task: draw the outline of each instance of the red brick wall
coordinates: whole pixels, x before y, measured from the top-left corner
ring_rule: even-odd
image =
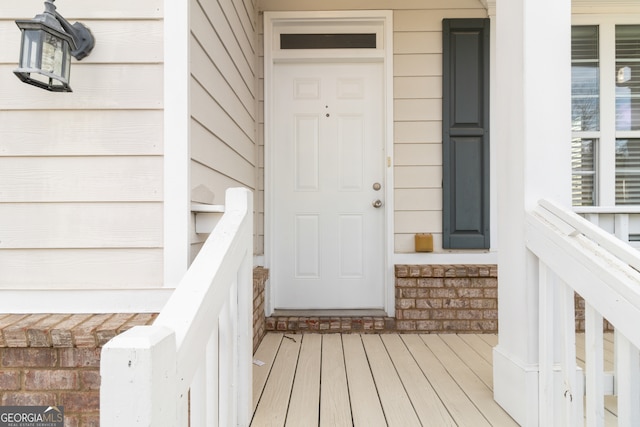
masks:
[[[4,406],[11,405],[64,406],[65,414],[65,426],[72,427],[99,426],[100,348],[87,349],[69,348],[0,348],[0,404]]]
[[[310,317],[302,316],[275,316],[266,319],[266,331],[295,332],[332,333],[374,333],[395,332],[395,319],[388,317],[354,316],[350,317],[322,317],[314,316]]]
[[[397,265],[395,269],[396,277],[396,327],[398,331],[414,332],[453,333],[497,333],[498,323],[497,308],[497,265]]]
[[[156,314],[53,314],[15,315],[0,315],[0,405],[7,406],[13,405],[64,406],[66,427],[91,427],[99,425],[100,354],[102,345],[116,335],[134,326],[152,324]]]

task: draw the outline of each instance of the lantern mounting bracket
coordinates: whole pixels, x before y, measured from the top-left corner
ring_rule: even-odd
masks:
[[[88,27],[79,22],[76,22],[72,25],[56,11],[54,17],[58,20],[64,31],[70,35],[74,41],[75,47],[71,52],[72,56],[79,60],[81,60],[90,54],[94,46],[95,42],[93,36]]]

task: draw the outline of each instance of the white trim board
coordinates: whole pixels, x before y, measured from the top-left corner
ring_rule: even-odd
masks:
[[[432,264],[455,265],[460,265],[477,264],[481,265],[488,264],[498,264],[498,256],[497,252],[479,252],[475,253],[467,252],[435,253],[398,253],[394,254],[394,264],[401,265],[417,265]]]
[[[46,313],[54,314],[59,313],[69,314],[98,313],[159,313],[173,293],[174,288],[156,288],[152,289],[89,289],[45,290],[40,289],[26,290],[0,290],[0,314],[13,314],[18,313],[23,314]]]
[[[275,202],[272,198],[270,189],[273,184],[273,159],[274,153],[270,151],[273,129],[273,67],[275,62],[291,60],[316,60],[347,61],[376,59],[384,62],[384,97],[386,166],[385,207],[385,310],[389,316],[395,316],[395,301],[393,251],[394,234],[393,225],[393,191],[394,185],[393,174],[393,11],[364,11],[277,12],[264,12],[264,83],[265,195],[265,267],[271,268],[271,255],[274,250],[274,219],[271,214]],[[349,33],[354,26],[363,27],[369,30],[374,29],[378,37],[378,49],[328,49],[324,52],[304,50],[284,52],[277,50],[280,32],[284,27],[288,31],[303,28],[305,32],[313,32],[312,28],[333,29],[340,28]],[[267,316],[272,314],[274,306],[273,293],[267,289],[267,297],[265,302]]]
[[[175,286],[179,283],[189,266],[191,213],[190,208],[190,107],[189,75],[190,71],[190,24],[189,15],[191,2],[179,2],[165,0],[164,31],[164,163],[164,285],[168,287]]]

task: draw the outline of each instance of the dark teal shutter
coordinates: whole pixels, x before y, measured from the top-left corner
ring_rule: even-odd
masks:
[[[443,24],[443,248],[448,249],[486,249],[490,247],[489,188],[489,19],[444,19]]]

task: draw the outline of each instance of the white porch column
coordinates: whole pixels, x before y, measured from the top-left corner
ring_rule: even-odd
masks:
[[[494,115],[497,127],[494,132],[498,154],[499,291],[499,344],[494,350],[494,393],[496,401],[507,410],[516,421],[524,426],[537,426],[538,376],[538,289],[536,261],[526,249],[524,231],[525,212],[533,207],[540,198],[549,198],[567,206],[571,204],[571,178],[570,145],[571,136],[570,97],[571,80],[570,59],[571,0],[496,0],[496,35],[494,48],[496,53],[495,94]]]
[[[189,267],[190,255],[190,221],[191,217],[190,204],[190,137],[189,126],[190,122],[189,93],[190,74],[189,47],[190,33],[189,8],[190,2],[164,0],[164,7],[164,258],[164,287],[176,287]]]

